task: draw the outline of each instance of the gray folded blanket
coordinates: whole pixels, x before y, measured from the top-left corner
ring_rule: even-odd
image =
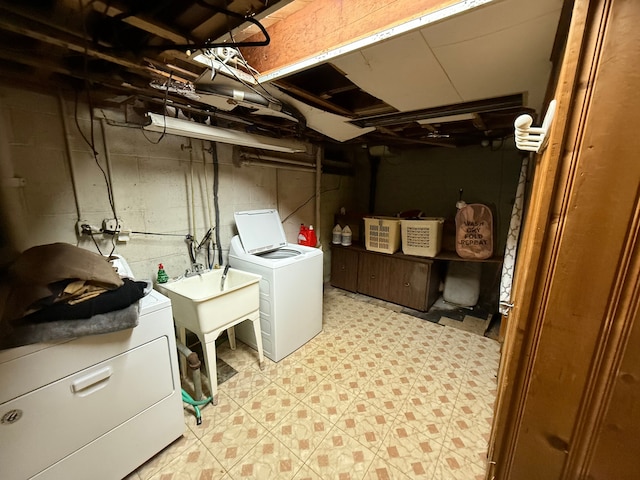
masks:
[[[44,324],[40,322],[23,322],[14,324],[10,331],[0,336],[0,349],[5,349],[42,342],[46,342],[69,339],[82,336],[109,333],[137,326],[139,317],[139,303],[136,302],[123,309],[94,315],[90,319],[54,320],[48,321]]]

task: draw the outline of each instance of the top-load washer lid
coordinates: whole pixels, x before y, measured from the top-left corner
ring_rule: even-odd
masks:
[[[235,212],[234,216],[240,239],[246,253],[251,254],[258,254],[276,250],[287,245],[287,242],[278,212],[274,209],[259,210]]]

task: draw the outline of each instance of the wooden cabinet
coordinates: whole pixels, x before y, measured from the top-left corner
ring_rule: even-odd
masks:
[[[437,292],[439,285],[439,275],[430,275],[438,267],[433,262],[427,263],[404,260],[395,260],[395,271],[392,275],[400,280],[389,285],[395,290],[391,294],[398,299],[397,303],[419,310],[427,310],[437,298]],[[434,285],[436,290],[435,292],[431,291]]]
[[[409,256],[399,253],[393,255],[367,251],[363,247],[355,245],[344,247],[335,244],[332,248],[331,277],[331,284],[336,287],[378,298],[421,311],[426,311],[437,300],[440,278],[438,265],[434,263],[433,259]]]
[[[379,255],[370,255],[365,252],[360,252],[358,266],[358,292],[378,298],[386,299],[396,302],[390,299],[389,284],[396,283],[399,279],[391,277],[394,263],[392,257]]]
[[[355,292],[357,291],[358,265],[358,252],[349,248],[342,248],[337,247],[332,248],[331,267],[331,284],[336,287]]]

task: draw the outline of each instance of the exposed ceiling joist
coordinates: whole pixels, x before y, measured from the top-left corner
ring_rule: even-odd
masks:
[[[178,44],[185,43],[199,43],[199,41],[183,33],[177,31],[157,21],[140,14],[128,15],[129,9],[123,6],[113,2],[106,3],[100,0],[97,0],[92,3],[94,10],[110,17],[123,16],[122,20],[123,22],[162,38]]]
[[[94,58],[106,61],[134,71],[143,72],[147,72],[150,70],[133,60],[100,51],[96,48],[91,46],[89,41],[80,37],[63,32],[57,29],[44,24],[28,23],[24,20],[15,16],[2,15],[0,18],[0,29],[24,36],[55,46]]]
[[[265,76],[291,65],[316,56],[322,57],[338,47],[385,30],[394,25],[401,25],[409,20],[460,2],[457,0],[445,0],[425,2],[417,2],[413,0],[369,0],[365,2],[344,2],[337,6],[333,0],[314,0],[292,15],[274,25],[270,32],[273,39],[272,44],[260,50],[246,49],[245,56],[250,63]]]
[[[99,0],[51,0],[32,2],[0,1],[0,78],[13,84],[41,85],[44,90],[88,89],[94,104],[123,95],[138,98],[157,113],[169,105],[194,115],[225,117],[230,124],[266,129],[273,134],[295,137],[302,135],[315,142],[388,144],[399,147],[479,145],[481,139],[503,138],[513,133],[513,120],[518,114],[535,112],[527,102],[538,101],[550,68],[553,39],[563,0],[431,0],[423,2],[408,0],[356,0],[337,4],[331,0],[227,0],[223,10],[213,5],[214,0],[151,1]],[[254,83],[252,67],[265,73],[261,60],[276,61],[336,47],[373,32],[377,42],[331,59],[318,54],[319,65],[262,85]],[[216,62],[197,63],[197,51],[187,55],[196,42],[205,45],[226,40],[251,40],[250,34],[261,30],[244,16],[248,15],[269,27],[269,34],[276,40],[268,47],[243,48],[244,57],[259,60],[244,66],[239,55],[227,57],[228,48],[206,50]],[[225,78],[239,95],[263,95],[266,108],[257,108],[242,99],[218,98],[216,103],[199,90],[206,83],[220,86]],[[385,37],[386,30],[401,31],[405,21],[419,19],[428,12],[452,12],[457,5],[483,6],[426,24],[403,35]],[[458,118],[459,105],[517,93],[523,96],[519,106],[492,105]],[[524,31],[532,47],[523,64],[522,52],[510,39]],[[228,60],[247,85],[229,75],[214,75],[220,63]],[[558,60],[568,21],[556,37],[553,60]],[[295,108],[302,115],[275,115],[280,104]],[[485,59],[479,52],[488,52]]]

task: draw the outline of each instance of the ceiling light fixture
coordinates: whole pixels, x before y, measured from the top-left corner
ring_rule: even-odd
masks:
[[[274,138],[260,135],[251,134],[244,132],[201,124],[193,121],[174,118],[148,112],[147,117],[151,120],[150,124],[143,127],[145,130],[193,138],[254,148],[289,153],[297,153],[306,152],[306,145],[302,142],[294,140]]]
[[[257,76],[258,83],[269,82],[319,64],[328,62],[332,59],[361,49],[377,43],[426,26],[491,2],[495,0],[462,0],[451,5],[415,18],[404,23],[375,33],[355,41],[321,53],[266,74]]]

